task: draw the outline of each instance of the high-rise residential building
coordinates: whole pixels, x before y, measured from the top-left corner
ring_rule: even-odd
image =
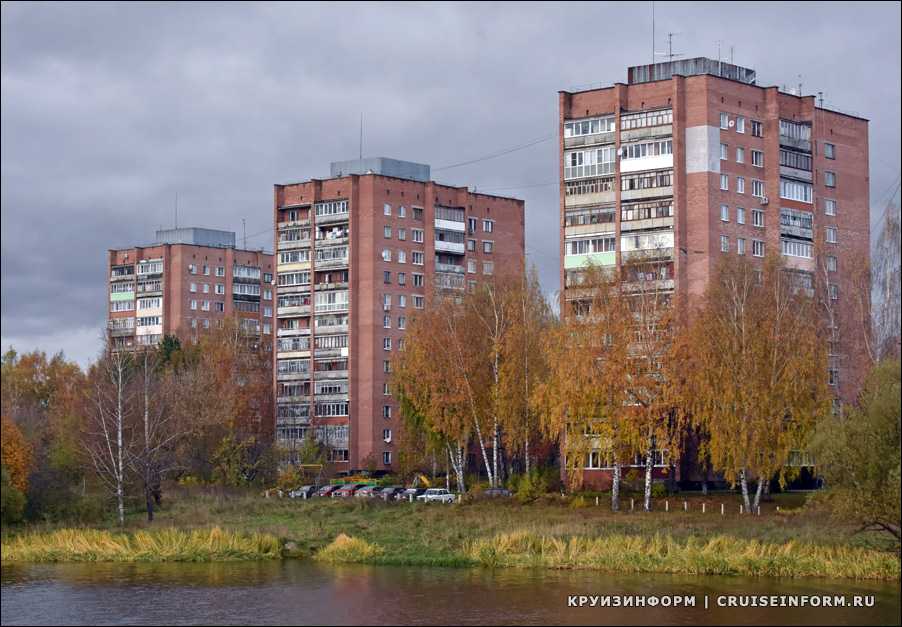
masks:
[[[246,250],[235,247],[235,232],[198,228],[178,228],[157,231],[155,244],[109,250],[108,334],[113,349],[126,349],[155,344],[166,335],[174,335],[183,340],[192,339],[205,329],[220,325],[226,317],[236,316],[241,328],[251,334],[258,334],[269,347],[274,325],[273,255],[259,250]]]
[[[275,354],[276,434],[285,461],[294,460],[305,437],[312,436],[326,445],[332,474],[362,470],[391,470],[397,462],[397,437],[401,424],[397,402],[392,398],[389,381],[392,355],[402,347],[406,326],[436,290],[449,294],[462,293],[495,275],[524,265],[524,203],[520,200],[471,192],[465,187],[453,187],[430,181],[430,166],[384,158],[332,163],[330,178],[274,186],[277,322]]]
[[[579,299],[581,270],[587,263],[615,267],[635,253],[657,258],[656,286],[679,291],[692,298],[702,294],[720,256],[737,254],[757,259],[778,251],[801,288],[810,290],[826,276],[829,297],[838,313],[827,378],[839,402],[853,400],[861,383],[863,352],[860,317],[855,315],[852,295],[854,266],[869,255],[868,120],[820,106],[816,97],[784,92],[776,86],[757,86],[754,70],[702,57],[630,67],[626,84],[575,92],[560,92],[561,268],[564,312]]]

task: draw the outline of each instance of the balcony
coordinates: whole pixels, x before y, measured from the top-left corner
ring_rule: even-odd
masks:
[[[277,314],[279,317],[286,316],[294,316],[309,315],[311,312],[311,305],[309,304],[304,305],[280,307],[277,308]]]
[[[786,177],[804,181],[811,183],[813,180],[813,176],[811,171],[804,170],[788,166],[780,165],[780,173],[781,177]]]
[[[342,370],[314,370],[314,380],[325,380],[344,379],[348,379],[348,372],[347,368]]]
[[[608,132],[599,133],[588,135],[583,135],[572,137],[565,137],[564,144],[565,149],[575,148],[600,144],[613,144],[616,140],[616,131],[610,131]]]
[[[335,213],[327,215],[318,215],[314,218],[317,225],[330,224],[337,224],[349,221],[349,213],[346,211],[342,213]]]
[[[443,230],[460,232],[463,233],[466,231],[466,223],[462,221],[451,220],[435,218],[434,223],[435,228]]]
[[[672,124],[661,125],[624,130],[621,131],[621,143],[626,143],[638,140],[651,138],[672,136]]]
[[[465,255],[465,243],[461,242],[462,243],[435,240],[435,252],[441,252],[460,255]]]
[[[125,268],[119,267],[114,267],[111,272],[110,277],[110,281],[129,281],[134,280],[135,276],[134,268],[132,267]]]
[[[566,255],[564,258],[564,269],[575,269],[590,266],[613,266],[616,262],[616,251],[605,252],[576,255]]]
[[[672,196],[673,194],[673,189],[671,185],[666,187],[660,187],[622,191],[621,194],[621,201],[638,200]]]
[[[308,380],[311,378],[311,374],[309,370],[305,372],[295,372],[289,371],[281,372],[277,372],[276,379],[281,382],[284,381],[289,381]]]
[[[812,149],[811,141],[806,139],[796,138],[781,134],[779,137],[779,141],[780,145],[790,148],[810,153]]]
[[[621,221],[621,232],[636,230],[641,230],[641,231],[658,229],[673,228],[673,217],[662,217],[660,218],[652,218],[646,219]]]
[[[298,328],[279,328],[277,331],[277,337],[288,337],[306,335],[310,335],[311,331],[310,327],[300,327]]]
[[[448,273],[436,272],[434,276],[435,285],[440,289],[463,290],[465,289],[465,279],[463,274],[453,273]]]
[[[349,347],[335,347],[333,348],[314,348],[314,357],[318,359],[325,358],[333,358],[348,357],[349,353]]]
[[[460,265],[435,262],[435,268],[436,272],[441,272],[454,273],[465,274],[464,266]]]
[[[305,248],[309,248],[313,240],[309,238],[305,239],[291,240],[278,240],[278,250],[281,251]]]

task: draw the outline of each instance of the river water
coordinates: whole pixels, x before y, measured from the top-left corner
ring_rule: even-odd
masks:
[[[328,566],[297,560],[284,561],[205,564],[104,564],[2,565],[2,624],[287,624],[597,624],[680,625],[751,624],[847,625],[900,624],[900,592],[898,584],[840,581],[620,575],[593,572],[385,567],[369,566]],[[853,608],[720,608],[717,601],[728,602],[726,595],[843,595],[850,604],[852,595],[874,596],[874,607]],[[641,595],[693,597],[697,606],[628,608],[568,607],[568,595]]]

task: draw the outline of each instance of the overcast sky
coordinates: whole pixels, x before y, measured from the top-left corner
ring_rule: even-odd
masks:
[[[556,135],[557,90],[625,82],[627,66],[651,61],[651,2],[564,4],[493,3],[461,4],[102,4],[2,3],[2,345],[60,351],[84,364],[96,355],[106,315],[106,249],[150,242],[158,226],[171,226],[178,193],[181,224],[240,230],[245,217],[250,246],[271,246],[272,184],[328,176],[330,161],[357,157],[360,113],[365,115],[364,153],[430,163],[437,181],[523,198],[527,208],[527,250],[549,294],[558,290],[558,206],[556,141],[550,141],[461,168],[439,168]],[[674,50],[689,56],[717,56],[718,39],[725,59],[733,45],[735,63],[757,69],[760,84],[797,85],[800,73],[805,93],[824,92],[827,104],[870,118],[872,206],[881,203],[900,172],[900,4],[656,3],[657,49],[666,50],[667,32],[675,32]]]

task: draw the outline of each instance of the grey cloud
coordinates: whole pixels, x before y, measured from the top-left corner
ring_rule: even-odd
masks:
[[[93,357],[104,318],[104,259],[107,248],[149,241],[158,225],[172,223],[175,194],[179,196],[180,222],[239,230],[245,217],[251,245],[270,247],[272,183],[327,175],[329,161],[357,156],[359,113],[366,115],[365,153],[429,162],[435,169],[556,133],[558,90],[625,80],[626,66],[650,61],[650,3],[424,3],[420,4],[4,3],[2,7],[2,116],[2,341],[23,347],[64,348],[83,361]],[[657,3],[658,50],[666,49],[666,31],[676,32],[675,49],[690,55],[716,55],[718,38],[726,57],[732,44],[737,63],[756,68],[762,83],[795,85],[800,73],[806,92],[824,91],[829,104],[861,113],[871,119],[872,196],[875,202],[900,172],[899,4],[773,4],[752,10],[747,3]],[[556,141],[550,141],[495,159],[435,173],[438,180],[521,197],[527,201],[527,247],[548,293],[558,290]]]

